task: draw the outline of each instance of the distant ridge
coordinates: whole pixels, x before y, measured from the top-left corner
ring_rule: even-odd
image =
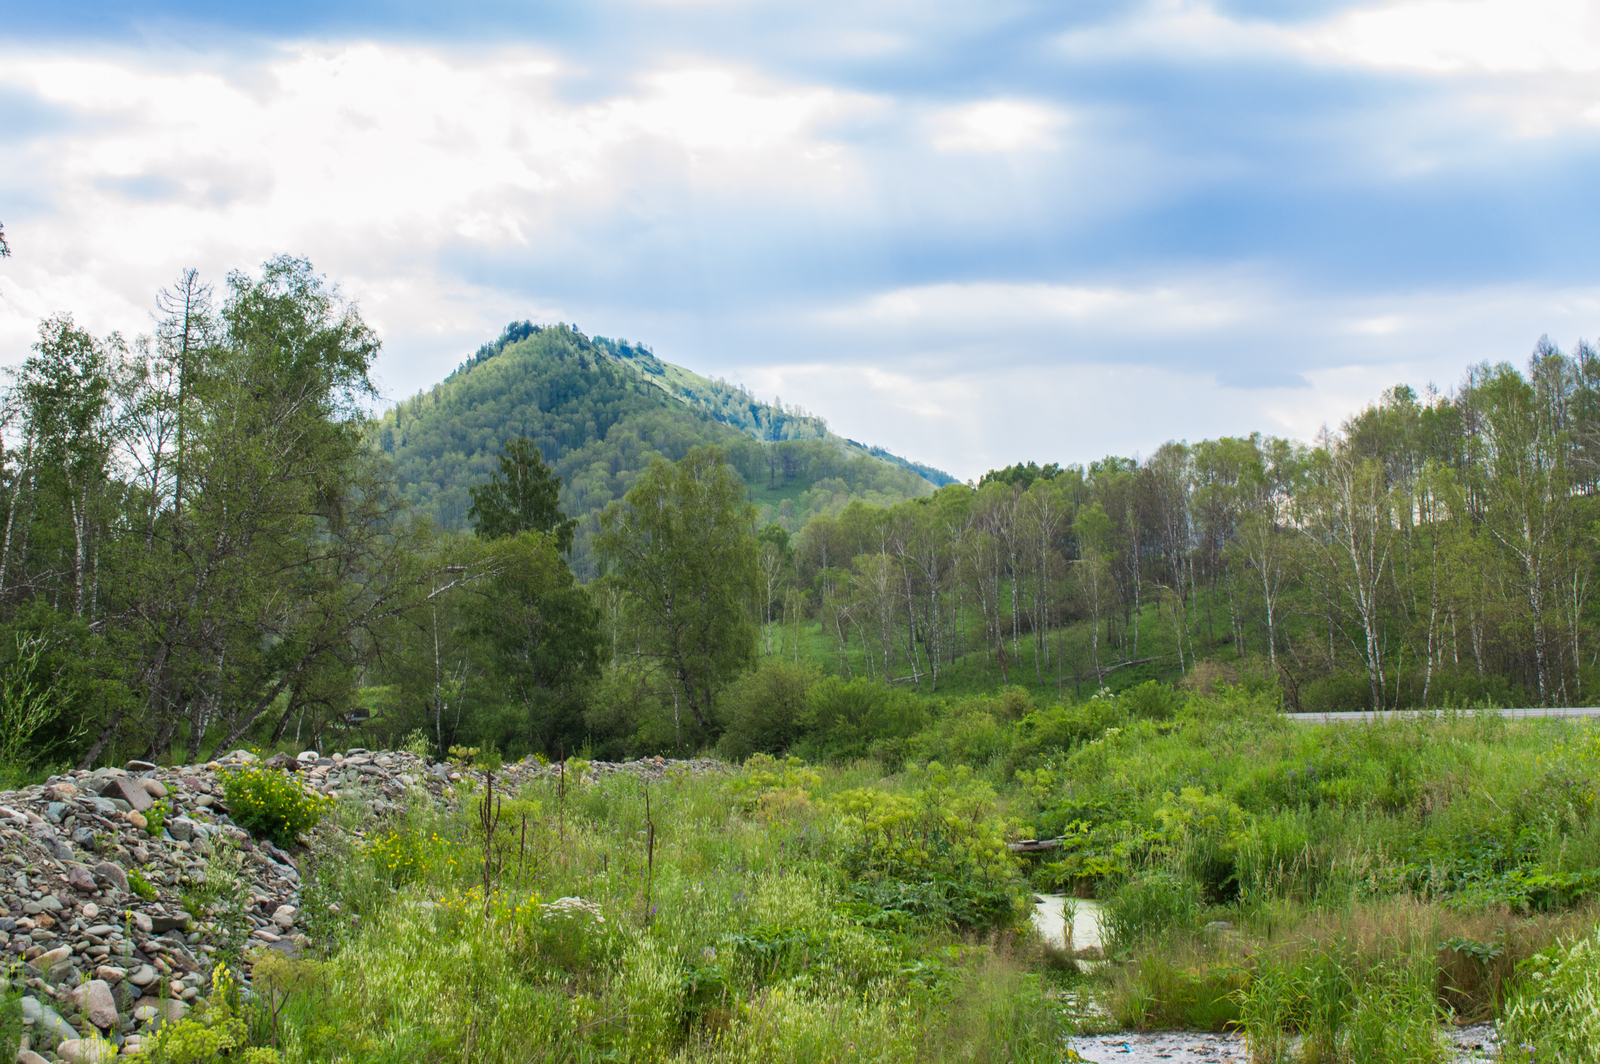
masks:
[[[836,513],[853,498],[881,505],[924,495],[955,479],[944,472],[832,433],[822,417],[783,402],[764,403],[743,387],[707,378],[662,360],[643,344],[586,335],[569,325],[539,326],[526,321],[509,324],[495,340],[482,346],[436,387],[400,402],[373,424],[373,444],[391,455],[401,491],[445,528],[465,528],[470,486],[486,479],[505,441],[518,435],[532,437],[564,479],[563,507],[581,522],[573,562],[581,574],[592,566],[587,547],[599,509],[625,493],[654,456],[676,460],[698,443],[721,446],[745,482],[762,520],[796,531],[815,513]]]

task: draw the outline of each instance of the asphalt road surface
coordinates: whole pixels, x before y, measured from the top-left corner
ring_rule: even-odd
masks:
[[[1479,713],[1493,713],[1506,718],[1521,719],[1534,718],[1569,719],[1600,719],[1600,707],[1534,707],[1475,710],[1406,710],[1377,713],[1354,711],[1319,713],[1284,713],[1286,718],[1299,723],[1322,724],[1444,716],[1456,713],[1472,714]]]

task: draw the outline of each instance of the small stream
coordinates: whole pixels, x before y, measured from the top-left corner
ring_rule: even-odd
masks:
[[[1236,1032],[1220,1034],[1183,1031],[1164,1031],[1144,1034],[1126,1033],[1071,1037],[1067,1043],[1087,1061],[1103,1064],[1165,1064],[1170,1061],[1198,1064],[1246,1064],[1251,1058],[1242,1035]],[[1053,947],[1076,952],[1092,948],[1103,948],[1102,907],[1097,901],[1056,894],[1036,896],[1032,921],[1042,938]],[[1479,1025],[1473,1027],[1447,1030],[1455,1064],[1486,1064],[1498,1058],[1493,1026]],[[1087,968],[1097,968],[1101,962],[1088,962]]]
[[[1101,924],[1102,908],[1099,902],[1060,894],[1037,895],[1032,922],[1047,943],[1057,948],[1076,952],[1091,948],[1103,948]]]

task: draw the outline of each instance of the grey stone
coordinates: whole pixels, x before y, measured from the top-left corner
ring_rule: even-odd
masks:
[[[162,934],[168,931],[185,929],[192,920],[190,913],[179,911],[172,915],[162,914],[156,914],[151,916],[153,931],[157,934]]]
[[[116,1046],[99,1038],[85,1039],[75,1038],[62,1041],[57,1047],[56,1051],[59,1058],[69,1064],[109,1064],[117,1054]]]
[[[46,972],[55,966],[71,958],[73,950],[69,945],[61,945],[44,953],[31,962],[42,972]]]
[[[152,797],[157,799],[161,799],[167,796],[167,788],[158,780],[151,778],[147,778],[139,781],[144,790]]]
[[[143,964],[127,977],[128,981],[135,986],[144,987],[156,982],[158,974],[155,968],[149,964]]]
[[[54,1009],[32,997],[26,997],[22,999],[24,1023],[31,1022],[36,1034],[41,1032],[49,1035],[51,1039],[76,1039],[79,1033],[58,1014]]]
[[[19,1051],[16,1057],[16,1064],[48,1064],[45,1058],[35,1053],[30,1049],[24,1049]]]
[[[107,924],[97,924],[84,929],[85,934],[103,938],[115,933],[118,929],[115,925]]]
[[[80,1009],[96,1027],[106,1030],[115,1026],[119,1019],[116,1007],[109,984],[103,980],[96,978],[83,985],[75,994]]]
[[[96,850],[98,846],[94,831],[86,827],[79,827],[72,831],[70,838],[72,843],[83,849],[91,851]]]
[[[128,880],[125,870],[119,865],[110,861],[97,863],[92,870],[96,878],[108,883],[113,886],[119,891],[126,893],[129,888]]]
[[[46,814],[49,819],[56,824],[60,824],[64,816],[73,808],[64,802],[57,801],[48,804],[46,810]]]
[[[126,763],[124,767],[125,771],[136,774],[155,771],[157,767],[156,765],[147,761],[138,760],[134,760]]]
[[[81,865],[75,865],[70,868],[68,875],[68,883],[74,889],[84,893],[93,893],[97,888],[93,875],[87,868]]]
[[[115,776],[106,778],[98,789],[101,797],[108,799],[126,801],[133,810],[144,812],[152,807],[153,799],[138,782],[123,776]]]
[[[167,822],[166,827],[167,832],[175,841],[186,842],[193,838],[196,825],[194,821],[184,817],[179,817]]]

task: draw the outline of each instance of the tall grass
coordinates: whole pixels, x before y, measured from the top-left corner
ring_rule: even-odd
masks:
[[[529,1060],[612,1061],[1042,1061],[1059,1059],[1061,1026],[1019,927],[975,934],[931,918],[872,919],[840,858],[867,829],[839,812],[832,798],[867,787],[916,796],[937,785],[925,779],[879,780],[867,765],[785,778],[777,771],[762,794],[710,777],[672,779],[650,786],[649,811],[657,845],[651,853],[642,784],[622,776],[570,785],[564,801],[542,784],[503,806],[498,838],[489,839],[491,896],[481,893],[483,840],[470,835],[479,795],[462,791],[456,811],[441,813],[420,802],[403,818],[379,825],[347,818],[342,832],[354,841],[313,868],[306,909],[321,909],[324,929],[343,919],[344,938],[327,937],[329,955],[311,975],[266,969],[286,990],[260,992],[255,1037],[276,1042],[288,1061],[525,1062]]]

